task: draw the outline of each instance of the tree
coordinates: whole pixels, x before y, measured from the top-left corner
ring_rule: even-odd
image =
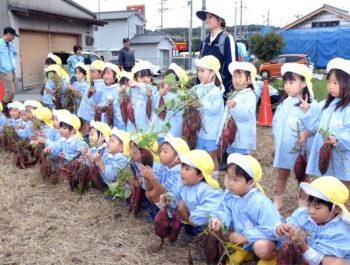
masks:
[[[251,49],[254,55],[261,60],[268,61],[280,54],[285,44],[283,37],[283,36],[274,32],[270,32],[264,36],[258,33],[253,35],[251,39]]]

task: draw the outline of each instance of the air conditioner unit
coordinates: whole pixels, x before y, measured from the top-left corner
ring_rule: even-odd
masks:
[[[85,42],[87,46],[92,46],[94,43],[94,37],[92,36],[87,35],[89,36],[85,36]]]

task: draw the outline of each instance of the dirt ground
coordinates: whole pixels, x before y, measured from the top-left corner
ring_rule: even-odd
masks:
[[[187,264],[187,248],[181,237],[173,247],[166,239],[164,247],[158,253],[151,253],[150,250],[155,248],[161,240],[153,233],[153,225],[147,222],[145,216],[136,218],[129,214],[125,205],[120,201],[113,201],[106,199],[97,191],[90,191],[82,195],[70,191],[67,183],[63,182],[56,185],[45,184],[40,177],[38,167],[22,170],[15,168],[11,166],[11,159],[8,153],[0,150],[0,264],[164,264]],[[272,143],[271,128],[258,128],[257,134],[258,150],[254,154],[262,164],[264,174],[262,184],[271,199],[274,189],[276,172],[272,167],[271,149]],[[297,206],[297,188],[295,179],[291,176],[288,186],[288,193],[285,206],[281,213],[286,216],[292,212]],[[191,248],[194,264],[206,264],[199,250]]]

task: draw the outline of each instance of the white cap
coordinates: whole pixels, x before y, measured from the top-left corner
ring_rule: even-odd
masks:
[[[242,70],[250,72],[251,76],[252,82],[254,85],[256,83],[256,79],[257,71],[255,67],[252,63],[246,62],[240,62],[234,61],[230,63],[228,68],[231,75],[233,76],[233,72],[236,70]]]
[[[8,109],[14,108],[19,110],[20,111],[24,111],[25,109],[25,107],[23,103],[18,101],[14,101],[14,102],[8,104]]]
[[[135,65],[132,69],[132,73],[134,73],[134,74],[142,70],[144,70],[148,69],[152,71],[152,63],[148,61],[140,60],[139,62],[135,64]]]
[[[327,65],[327,72],[328,72],[333,69],[339,69],[345,72],[350,75],[350,60],[348,60],[341,58],[335,58],[331,60],[330,60]]]
[[[24,105],[25,107],[30,106],[36,108],[42,107],[42,105],[39,101],[33,100],[25,100]]]

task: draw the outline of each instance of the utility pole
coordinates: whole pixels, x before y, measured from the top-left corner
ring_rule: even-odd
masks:
[[[267,17],[267,26],[269,26],[270,22],[270,13],[268,10]]]
[[[206,32],[205,21],[202,21],[201,30],[201,39],[204,40],[206,36]],[[202,0],[202,10],[206,10],[206,0]]]
[[[189,69],[192,70],[192,13],[193,5],[192,0],[189,0],[188,3],[190,7],[190,17],[189,34],[188,42],[189,44]]]
[[[242,1],[244,0],[241,0],[240,3],[240,33],[241,37],[243,34],[242,23],[242,17],[243,19],[242,15],[243,5]]]
[[[168,9],[164,7],[166,0],[161,0],[160,4],[161,6],[159,10],[161,14],[161,24],[160,28],[162,31],[163,27],[163,13]]]
[[[235,1],[235,10],[234,17],[235,15],[234,30],[234,39],[236,39],[237,31],[237,1]]]

